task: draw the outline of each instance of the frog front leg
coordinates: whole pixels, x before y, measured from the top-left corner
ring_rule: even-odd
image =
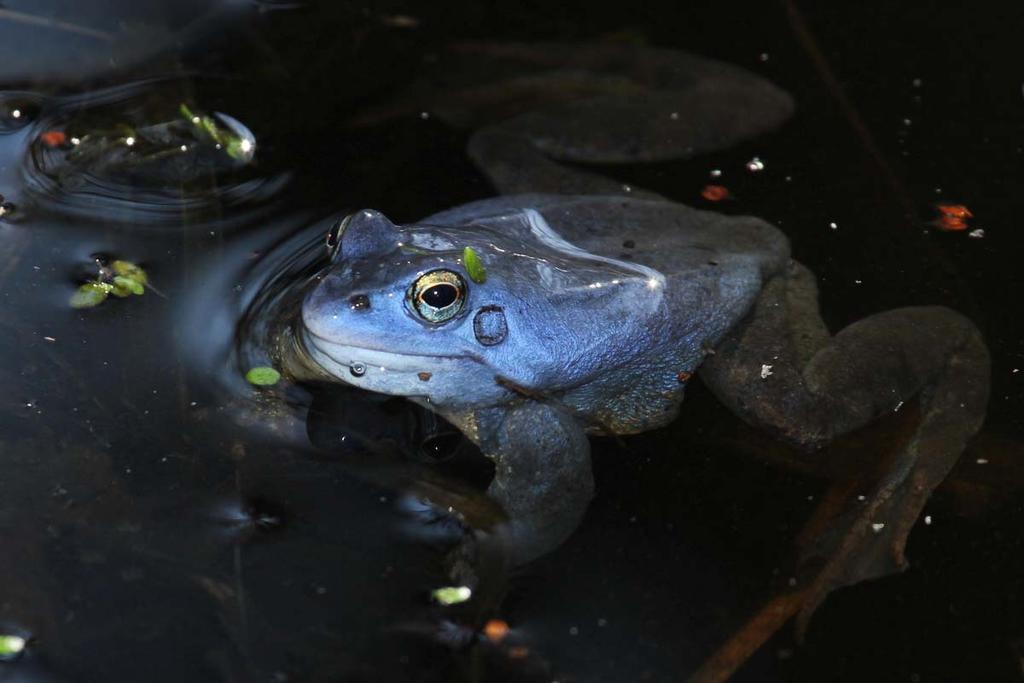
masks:
[[[797,624],[801,632],[815,609],[833,589],[904,569],[906,540],[928,497],[949,472],[984,419],[989,391],[989,354],[977,328],[962,315],[942,307],[903,308],[872,315],[830,336],[819,315],[814,275],[794,262],[786,273],[769,280],[748,319],[719,344],[701,367],[702,379],[725,405],[747,422],[804,447],[817,448],[839,435],[857,429],[917,396],[922,417],[909,442],[859,508],[844,517],[826,547],[820,548],[825,565],[812,582]]]
[[[487,494],[501,505],[509,519],[491,532],[512,564],[521,564],[547,553],[559,545],[577,528],[593,496],[594,484],[591,470],[589,441],[583,427],[568,410],[554,403],[525,400],[510,406],[479,411],[473,416],[481,450],[495,463],[495,474]]]

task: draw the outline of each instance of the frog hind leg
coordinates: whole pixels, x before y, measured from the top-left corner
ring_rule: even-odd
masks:
[[[962,315],[943,307],[902,308],[871,315],[830,336],[819,316],[814,275],[794,262],[786,273],[769,280],[748,319],[720,343],[699,370],[703,380],[725,405],[747,422],[803,447],[818,448],[836,436],[857,429],[917,396],[922,417],[906,446],[898,453],[860,507],[843,516],[815,552],[824,564],[811,581],[796,625],[801,635],[814,611],[832,590],[904,569],[906,540],[929,495],[946,476],[984,420],[989,391],[989,353],[976,326]]]
[[[481,127],[471,138],[467,149],[475,164],[486,174],[501,194],[540,192],[567,194],[600,194],[657,197],[654,193],[630,187],[580,168],[561,165],[559,161],[596,164],[637,163],[689,158],[696,154],[723,149],[779,126],[794,111],[791,97],[768,81],[738,67],[672,50],[617,44],[594,45],[475,47],[485,57],[527,58],[544,66],[527,79],[535,90],[558,96],[546,100],[535,93],[541,104],[524,110],[509,106],[512,116]],[[508,83],[504,89],[515,91]]]

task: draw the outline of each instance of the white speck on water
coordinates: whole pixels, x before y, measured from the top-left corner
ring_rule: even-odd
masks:
[[[795,587],[797,584],[797,579],[794,577],[790,577],[787,582],[790,587]]]
[[[753,172],[759,172],[763,170],[765,166],[763,162],[760,158],[755,156],[751,160],[747,162],[746,167],[748,171]]]
[[[942,192],[942,188],[938,187],[937,187],[933,189],[936,194],[941,194]]]
[[[1019,368],[1015,368],[1012,370],[1012,374],[1016,374],[1020,372],[1020,370]]]
[[[968,233],[968,237],[978,239],[984,238],[985,234],[984,229],[980,228],[976,228],[978,229],[973,230]]]
[[[579,633],[579,628],[576,626],[571,626],[569,630],[569,634],[572,636],[577,636]]]
[[[873,533],[879,533],[885,528],[885,523],[879,523],[872,523],[871,526]]]
[[[132,146],[134,145],[136,141],[134,137],[130,136],[129,136],[125,138],[125,144],[128,146]]]
[[[721,170],[716,168],[717,169],[712,169],[709,174],[711,178],[718,178],[722,176],[722,172]]]
[[[759,61],[763,62],[767,62],[770,58],[769,53],[765,52],[764,52],[759,55]]]
[[[792,176],[790,175],[786,175],[783,179],[787,182],[791,182],[792,180]]]
[[[608,625],[608,620],[605,618],[599,618],[597,621],[597,625],[602,628]]]
[[[862,284],[864,282],[861,280],[857,279],[853,281],[855,282],[854,283],[858,285]]]
[[[197,125],[201,123],[201,120],[199,116],[193,116],[191,120],[193,124]]]
[[[50,342],[54,342],[57,340],[53,337],[49,336],[45,336],[42,338],[46,341]]]
[[[912,124],[912,120],[908,118],[904,118],[902,122],[904,126],[909,126]]]
[[[70,140],[71,144],[76,146],[80,144],[81,143],[81,139],[77,137],[71,137]]]
[[[898,412],[904,404],[904,401],[900,400],[894,409],[894,412]]]
[[[180,150],[183,152],[187,152],[188,150],[188,149],[187,145],[184,145],[184,144],[180,146]]]
[[[978,465],[984,465],[989,463],[989,460],[985,458],[979,458],[975,460]]]
[[[426,111],[421,111],[418,117],[422,120],[428,120],[430,117],[430,113]]]
[[[13,109],[11,113],[13,118],[18,119],[21,117],[22,113],[19,109]]]
[[[671,112],[669,116],[670,120],[678,120],[679,118],[679,113],[677,112]]]
[[[927,514],[924,518],[924,522],[927,526],[932,524],[932,516]]]
[[[627,192],[628,193],[632,192],[633,188],[629,185],[623,185],[622,187],[623,191]]]
[[[857,498],[857,500],[862,502],[866,500],[866,496],[864,495],[858,495]]]
[[[838,226],[836,222],[830,222],[829,225],[830,229],[835,230],[839,229],[838,228]]]
[[[917,88],[921,87],[923,83],[922,79],[918,78],[914,78],[912,82],[913,87]]]
[[[764,380],[773,374],[772,369],[773,365],[762,364],[760,373],[760,377]]]

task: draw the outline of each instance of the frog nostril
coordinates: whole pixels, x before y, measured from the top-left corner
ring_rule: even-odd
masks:
[[[370,300],[365,294],[358,294],[349,298],[350,307],[354,310],[368,310],[370,307]]]

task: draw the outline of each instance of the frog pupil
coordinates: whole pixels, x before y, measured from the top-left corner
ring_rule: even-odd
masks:
[[[441,309],[450,305],[456,301],[458,297],[458,291],[453,285],[445,283],[432,286],[422,293],[422,298],[423,302],[432,307],[437,309]]]

